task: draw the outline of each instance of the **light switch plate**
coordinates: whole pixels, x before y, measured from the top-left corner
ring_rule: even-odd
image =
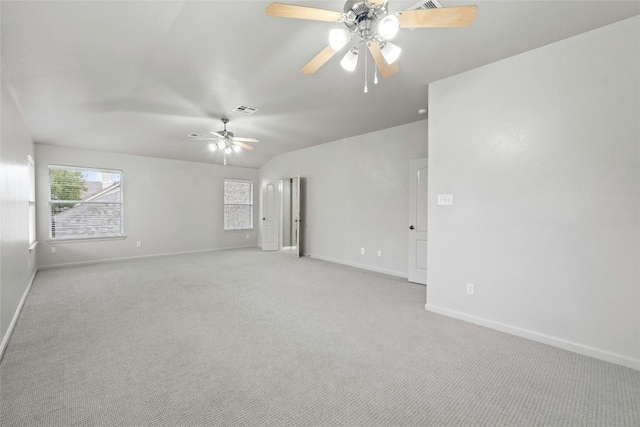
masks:
[[[451,194],[439,194],[437,197],[437,204],[439,205],[448,206],[453,205],[453,195]]]

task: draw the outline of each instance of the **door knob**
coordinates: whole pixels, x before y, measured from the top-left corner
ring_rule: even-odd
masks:
[[[409,227],[412,231],[414,228],[414,226],[412,225]]]
[[[266,220],[266,217],[263,217],[263,221]]]

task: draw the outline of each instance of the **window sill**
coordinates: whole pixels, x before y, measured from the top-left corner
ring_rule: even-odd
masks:
[[[255,231],[255,228],[249,228],[245,229],[225,229],[224,232],[248,232]]]
[[[89,242],[102,241],[123,240],[127,238],[127,236],[118,236],[114,237],[107,237],[85,238],[81,238],[59,239],[48,239],[47,242],[51,244],[72,243]]]

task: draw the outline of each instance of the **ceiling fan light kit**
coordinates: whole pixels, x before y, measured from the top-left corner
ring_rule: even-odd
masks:
[[[394,63],[398,59],[401,52],[401,48],[391,42],[387,41],[382,47],[381,45],[381,51],[384,58],[388,64]]]
[[[378,33],[383,39],[390,40],[394,38],[397,34],[399,30],[399,23],[398,18],[394,15],[388,15],[381,19],[378,25]]]
[[[441,7],[438,2],[419,3],[416,8],[392,14],[388,13],[387,0],[347,0],[342,12],[332,11],[302,6],[274,3],[270,4],[266,10],[267,16],[311,20],[345,24],[346,29],[332,29],[329,33],[329,45],[304,66],[300,71],[304,74],[313,74],[355,38],[358,44],[350,48],[339,63],[346,71],[354,71],[357,65],[360,43],[365,44],[376,64],[374,71],[374,83],[377,83],[377,70],[385,78],[393,76],[400,71],[397,61],[402,49],[389,41],[395,37],[400,28],[454,27],[462,27],[470,25],[477,17],[477,6]],[[367,92],[366,81],[366,54],[365,56],[365,92]]]
[[[340,63],[340,64],[344,70],[352,72],[356,69],[359,51],[355,46],[344,56]]]
[[[329,34],[329,42],[332,49],[337,52],[342,49],[345,45],[351,41],[352,37],[352,33],[347,29],[332,29]]]
[[[232,152],[239,153],[242,149],[253,150],[253,146],[246,144],[249,143],[256,143],[260,141],[255,138],[245,138],[235,137],[234,133],[226,130],[226,124],[230,121],[226,118],[223,118],[224,129],[218,132],[210,131],[208,132],[213,135],[210,136],[194,133],[188,135],[192,140],[199,141],[211,141],[208,145],[209,150],[213,152],[220,150],[223,154],[223,164],[227,165],[227,155],[234,153]]]

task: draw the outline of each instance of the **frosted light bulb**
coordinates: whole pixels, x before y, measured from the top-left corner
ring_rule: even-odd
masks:
[[[329,42],[332,49],[337,52],[341,49],[350,41],[351,37],[351,32],[346,29],[332,29],[329,34]]]
[[[398,18],[394,15],[387,15],[379,22],[378,27],[378,34],[383,38],[388,40],[393,38],[397,35],[399,28],[399,23]]]
[[[340,63],[343,68],[348,71],[354,71],[356,67],[357,63],[358,55],[358,51],[356,48],[352,48],[343,58]]]
[[[401,52],[401,48],[394,44],[389,42],[387,42],[381,51],[384,58],[387,63],[390,64],[394,63],[398,58]]]

